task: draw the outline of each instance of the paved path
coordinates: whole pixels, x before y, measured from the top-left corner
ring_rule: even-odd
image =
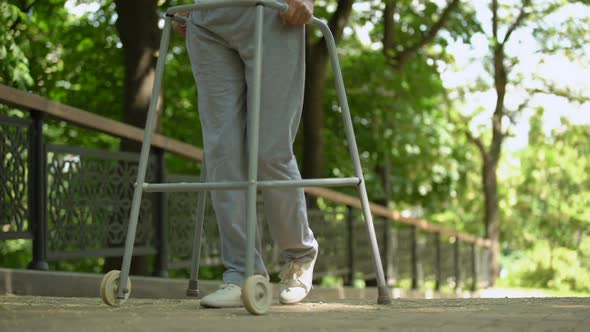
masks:
[[[590,298],[479,299],[429,300],[396,300],[393,305],[379,306],[367,301],[310,302],[292,306],[273,305],[270,313],[264,316],[252,316],[243,309],[200,309],[197,300],[158,300],[130,299],[120,308],[107,307],[97,298],[72,298],[13,296],[0,296],[0,332],[53,331],[67,332],[74,331],[233,331],[460,331],[590,331]]]

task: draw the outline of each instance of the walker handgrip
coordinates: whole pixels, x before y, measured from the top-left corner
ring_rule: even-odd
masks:
[[[286,12],[288,5],[277,0],[198,0],[200,2],[189,5],[183,5],[171,7],[166,11],[167,16],[171,16],[168,14],[174,14],[201,10],[231,7],[243,7],[254,6],[258,4],[265,5],[263,6],[275,9],[281,12]]]

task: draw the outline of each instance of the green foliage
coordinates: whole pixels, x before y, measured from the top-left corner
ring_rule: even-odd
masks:
[[[562,291],[581,291],[588,292],[590,288],[590,239],[587,235],[587,230],[590,223],[590,194],[588,190],[590,183],[590,164],[588,158],[590,154],[590,126],[573,125],[562,119],[562,127],[546,136],[542,128],[543,109],[539,108],[530,121],[529,146],[519,153],[519,170],[510,177],[506,182],[510,192],[505,199],[505,208],[507,216],[503,235],[505,246],[517,250],[514,252],[506,251],[510,258],[507,262],[507,285],[549,288]]]
[[[441,3],[425,0],[398,0],[396,6],[397,11],[399,15],[393,31],[395,37],[394,44],[406,47],[417,44],[427,31],[440,17],[440,15],[444,8],[450,1],[445,1]],[[445,32],[435,36],[435,40],[431,46],[419,51],[423,53],[432,53],[433,49],[436,49],[444,54],[449,38],[468,42],[473,34],[482,30],[480,24],[476,18],[474,9],[469,3],[463,2],[459,6],[450,16],[444,27]],[[382,12],[387,1],[373,1],[371,4],[371,10],[363,13],[356,13],[357,19],[350,23],[363,25],[369,23],[374,26],[370,33],[371,38],[375,41],[381,41],[383,38],[384,28],[382,19],[382,15],[375,15],[376,11]],[[368,3],[364,1],[357,1],[357,3]]]
[[[383,55],[383,50],[375,45],[383,38],[382,16],[374,13],[383,11],[385,2],[371,2],[371,10],[353,13],[351,27],[369,26],[372,45],[361,45],[354,34],[350,35],[340,43],[341,62],[366,181],[371,199],[380,201],[384,200],[397,209],[412,209],[416,216],[430,218],[439,213],[435,221],[440,221],[456,228],[476,224],[478,218],[465,218],[459,215],[458,202],[460,194],[464,192],[469,178],[468,171],[472,171],[472,151],[445,114],[451,110],[440,75],[442,63],[452,60],[445,47],[450,39],[469,40],[472,34],[482,30],[471,7],[465,4],[451,14],[441,33],[437,34],[431,43],[418,49],[415,55],[400,68],[393,67]],[[421,43],[427,30],[435,25],[443,9],[431,1],[398,1],[397,10],[400,14],[395,17],[393,48],[398,50],[412,47]],[[352,173],[349,158],[343,158],[348,152],[340,122],[335,93],[329,77],[327,84],[329,88],[324,108],[336,111],[326,113],[326,159],[329,165],[326,169],[326,176],[345,176]],[[385,197],[385,177],[391,184],[391,197]],[[389,167],[389,175],[383,172]]]
[[[573,61],[575,61],[585,57],[588,49],[587,46],[590,42],[590,16],[587,9],[588,1],[554,1],[552,6],[540,6],[546,10],[540,10],[537,15],[541,18],[540,23],[534,29],[534,35],[541,45],[542,51],[547,54],[556,54],[563,55]],[[559,21],[559,24],[546,24],[553,21]],[[568,8],[564,8],[564,3],[569,4]]]
[[[575,250],[563,247],[551,247],[547,241],[538,242],[532,249],[526,251],[508,262],[507,276],[505,281],[508,285],[516,287],[527,287],[548,288],[560,291],[569,291],[590,292],[590,237],[586,236],[582,245],[581,250]]]
[[[590,126],[572,125],[563,120],[563,126],[547,138],[541,129],[543,110],[539,109],[531,119],[531,128],[528,148],[520,153],[520,171],[507,181],[512,184],[513,192],[510,207],[510,218],[518,223],[512,226],[521,229],[522,235],[515,240],[527,245],[541,239],[548,240],[553,246],[576,247],[576,234],[582,232],[590,226],[590,193],[588,189],[590,185],[590,159]],[[506,235],[510,240],[514,236],[509,229]]]
[[[32,92],[81,109],[119,120],[121,114],[123,74],[122,57],[114,23],[114,5],[110,0],[98,1],[99,7],[98,11],[77,17],[65,10],[65,0],[52,1],[8,1],[12,5],[2,4],[2,9],[9,5],[20,19],[14,21],[12,32],[2,34],[3,38],[12,38],[22,53],[21,64],[28,64],[26,73],[31,77],[26,87]],[[115,149],[119,141],[106,135],[86,130],[61,122],[56,122],[47,128],[45,134],[49,142],[78,145],[88,147]],[[21,53],[15,52],[13,57]]]
[[[331,275],[326,275],[328,276],[323,277],[321,281],[321,286],[324,287],[332,288],[341,287],[343,286],[343,278]]]
[[[344,76],[358,144],[370,193],[374,199],[381,199],[384,195],[380,171],[386,158],[390,160],[392,167],[391,177],[393,196],[388,198],[399,207],[418,205],[430,211],[440,211],[461,184],[464,169],[461,165],[467,156],[463,140],[457,138],[453,132],[454,128],[445,115],[444,89],[436,66],[426,56],[419,56],[413,61],[409,62],[402,72],[393,72],[380,52],[357,45],[353,40],[345,40],[340,60]],[[347,157],[348,152],[337,104],[335,91],[330,84],[324,108],[334,110],[326,114],[326,129],[325,137],[327,146],[326,157],[332,177],[352,174],[351,163]]]
[[[221,265],[214,266],[200,266],[198,276],[199,280],[221,280],[223,273],[226,269]],[[182,278],[186,279],[190,278],[191,272],[189,268],[183,268],[185,269],[169,270],[169,278]]]
[[[86,259],[67,260],[49,261],[49,270],[81,272],[86,273],[102,273],[105,260],[104,258],[84,258]]]
[[[24,89],[33,84],[33,80],[30,74],[28,57],[27,58],[18,42],[19,36],[22,34],[21,29],[22,24],[18,22],[28,19],[25,15],[19,11],[17,7],[9,3],[3,2],[0,5],[0,35],[0,83],[4,84],[13,85],[21,89]]]
[[[18,240],[6,240],[0,241],[0,267],[11,268],[23,268],[27,266],[27,264],[31,262],[32,258],[32,242],[29,240],[20,239]]]
[[[331,275],[327,275],[322,278],[320,284],[322,287],[333,288],[344,287],[344,279],[341,277]],[[362,273],[357,273],[353,282],[352,287],[355,288],[366,288],[365,280]]]

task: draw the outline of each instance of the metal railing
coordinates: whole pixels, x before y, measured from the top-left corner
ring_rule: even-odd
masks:
[[[55,117],[71,124],[94,129],[118,137],[141,140],[142,130],[5,86],[0,85],[0,103],[30,112],[29,120],[0,115],[0,240],[29,239],[33,241],[32,260],[28,267],[32,269],[48,270],[48,261],[94,257],[122,256],[124,240],[139,154],[49,144],[44,141],[43,126]],[[371,203],[371,209],[376,218],[376,227],[386,278],[391,286],[406,280],[411,288],[418,289],[429,283],[436,291],[442,287],[475,289],[487,285],[489,241],[420,220],[402,217],[399,213]],[[368,242],[356,198],[323,188],[306,188],[306,194],[324,198],[328,205],[326,209],[309,211],[310,224],[320,244],[321,252],[316,269],[316,276],[333,275],[342,276],[345,284],[352,285],[354,280],[363,279],[370,282],[375,278],[371,262]],[[195,192],[147,193],[142,201],[138,231],[134,255],[155,255],[154,274],[165,277],[169,270],[189,267],[197,199]],[[165,153],[174,153],[198,161],[203,156],[200,149],[162,136],[157,134],[147,176],[150,182],[198,182],[197,176],[167,174],[164,159]],[[212,208],[207,207],[201,265],[220,265],[219,239]],[[279,270],[279,252],[273,247],[264,221],[259,219],[263,242],[263,253],[271,273]]]

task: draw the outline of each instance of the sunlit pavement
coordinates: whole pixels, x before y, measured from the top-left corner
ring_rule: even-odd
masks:
[[[484,298],[518,298],[539,297],[547,297],[547,294],[541,291],[530,290],[510,289],[494,288],[496,289],[486,289],[478,291],[478,296]]]
[[[243,309],[200,309],[197,300],[158,300],[130,299],[118,308],[107,307],[97,298],[73,298],[14,296],[0,296],[0,332],[47,331],[256,331],[493,331],[590,331],[590,298],[461,299],[417,300],[395,300],[393,304],[384,306],[363,300],[350,301],[311,302],[290,306],[274,305],[269,313],[263,316],[252,316]]]

